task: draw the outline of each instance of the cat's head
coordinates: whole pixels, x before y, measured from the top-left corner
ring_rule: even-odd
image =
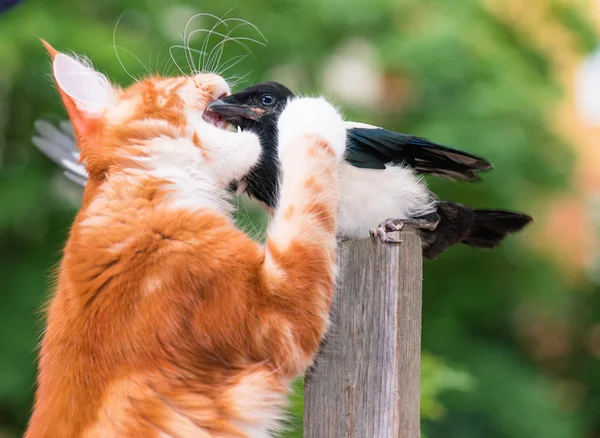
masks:
[[[164,78],[157,76],[144,79],[124,89],[115,86],[101,73],[97,72],[90,63],[73,56],[60,53],[44,42],[53,62],[53,75],[73,126],[78,145],[90,179],[90,184],[100,185],[110,175],[131,167],[138,167],[140,171],[146,170],[155,171],[169,180],[167,167],[176,172],[182,170],[198,175],[221,187],[228,187],[231,182],[239,179],[259,160],[260,148],[258,137],[251,132],[233,132],[227,129],[226,123],[220,118],[203,116],[207,105],[215,99],[228,95],[230,91],[226,81],[218,75],[210,74]]]

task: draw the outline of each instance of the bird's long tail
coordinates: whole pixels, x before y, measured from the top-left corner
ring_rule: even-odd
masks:
[[[518,232],[533,219],[525,214],[500,210],[493,210],[477,209],[473,211],[473,225],[471,231],[462,241],[462,243],[478,248],[495,248],[501,243],[508,234]]]
[[[440,217],[440,222],[434,231],[421,230],[421,235],[424,245],[423,256],[432,260],[454,244],[461,243],[477,248],[491,249],[496,247],[510,234],[521,230],[532,221],[531,217],[522,213],[502,210],[488,209],[473,209],[467,206],[447,201],[440,201],[437,205],[437,212]]]

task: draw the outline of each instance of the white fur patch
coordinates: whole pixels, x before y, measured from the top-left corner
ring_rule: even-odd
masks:
[[[298,98],[290,101],[282,113],[278,121],[278,148],[279,156],[282,157],[293,139],[306,134],[316,134],[324,138],[334,150],[338,161],[342,159],[345,149],[346,132],[343,121],[341,117],[334,107],[323,98]]]
[[[84,229],[88,228],[92,229],[105,227],[110,225],[111,219],[110,217],[106,215],[98,215],[95,214],[91,215],[86,215],[83,220],[81,220],[79,225]]]
[[[239,383],[227,391],[226,398],[231,400],[237,415],[229,421],[246,433],[248,437],[257,438],[269,438],[273,436],[273,432],[280,430],[282,421],[285,417],[284,409],[287,404],[287,398],[286,394],[270,388],[269,382],[273,379],[267,372],[255,372],[242,378]]]
[[[338,235],[349,238],[359,238],[368,236],[368,230],[374,228],[387,218],[405,219],[423,215],[435,211],[435,200],[430,193],[424,180],[414,173],[413,169],[397,166],[388,166],[385,170],[357,168],[346,162],[342,162],[339,166],[340,202],[338,210]]]
[[[183,208],[194,210],[205,208],[214,209],[225,212],[231,211],[231,206],[228,202],[224,188],[219,185],[211,171],[210,165],[202,155],[201,151],[190,141],[186,139],[173,139],[164,137],[154,139],[142,148],[147,153],[151,154],[147,157],[138,157],[134,159],[153,176],[170,182],[164,186],[164,189],[171,192],[169,199],[172,207]]]
[[[112,103],[113,95],[112,87],[106,76],[94,70],[89,64],[66,55],[60,53],[54,58],[53,65],[54,75],[58,85],[63,92],[73,99],[78,108],[88,114],[101,114]]]
[[[143,280],[141,290],[144,295],[148,296],[152,295],[156,292],[159,291],[163,284],[162,280],[159,276],[155,275],[150,275]]]
[[[196,111],[189,111],[186,115],[188,122],[199,136],[201,143],[201,147],[208,157],[208,164],[219,182],[225,186],[233,180],[240,180],[258,161],[262,150],[258,136],[252,132],[244,131],[234,132],[218,128],[203,120],[200,113]]]
[[[192,209],[209,208],[229,213],[232,209],[229,200],[228,184],[233,180],[240,179],[258,161],[261,149],[258,137],[250,132],[235,133],[217,128],[188,113],[188,119],[200,137],[201,145],[197,146],[187,139],[156,138],[140,148],[151,155],[147,157],[135,158],[151,175],[171,182],[163,187],[172,192],[170,201],[173,207]]]

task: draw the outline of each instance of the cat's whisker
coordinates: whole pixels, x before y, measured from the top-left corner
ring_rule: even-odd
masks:
[[[117,49],[122,50],[129,54],[131,56],[136,60],[137,60],[140,65],[145,69],[148,74],[151,74],[151,72],[147,66],[132,52],[129,50],[121,46],[114,46],[116,50]]]
[[[178,34],[181,39],[182,39],[183,45],[172,45],[171,48],[182,48],[184,51],[184,57],[185,55],[187,65],[190,71],[190,74],[195,75],[196,71],[194,67],[194,62],[195,62],[191,53],[188,53],[188,48],[185,43],[185,37],[180,34]]]
[[[239,39],[241,37],[229,37],[237,29],[246,25],[246,23],[241,23],[236,26],[224,37],[222,41],[217,44],[211,51],[208,59],[209,61],[209,71],[217,71],[220,62],[223,54],[226,43],[235,39]],[[215,59],[211,62],[213,54],[215,51]],[[255,43],[262,44],[258,41],[254,40]],[[248,48],[249,54],[253,53]]]
[[[177,62],[173,54],[173,48],[175,47],[170,47],[169,49],[169,53],[172,60],[175,65],[179,70],[182,74],[184,76],[188,77],[188,76],[181,68]]]
[[[191,48],[181,45],[174,45],[170,47],[173,48],[177,48],[197,53],[201,56],[202,56],[202,52],[200,50]],[[197,74],[200,72],[199,71],[195,69],[195,65],[192,67],[190,67],[192,71],[193,74]]]
[[[202,72],[205,71],[206,58],[208,43],[210,36],[214,34],[222,36],[223,34],[215,31],[213,26],[213,28],[209,30],[207,29],[197,29],[190,33],[188,37],[187,44],[189,49],[189,42],[191,38],[195,33],[202,32],[206,32],[206,36],[203,41],[203,43],[198,53],[200,54],[198,65],[198,70]]]
[[[260,44],[261,45],[265,45],[259,41],[249,37],[235,37],[228,40],[232,41],[246,49],[250,53],[252,53],[251,49],[245,44],[241,41],[248,41]],[[215,31],[208,31],[215,35],[225,37],[228,35]],[[198,29],[190,34],[190,37],[193,33],[200,32],[207,32],[207,29]],[[204,71],[204,64],[201,69]]]
[[[232,17],[225,19],[226,16],[237,7],[234,6],[225,12],[221,17],[221,23],[226,27],[230,27],[227,23],[235,19],[232,18]],[[207,64],[211,65],[210,64],[210,62],[214,48],[212,49],[208,59]],[[206,67],[208,71],[212,71],[212,69],[207,66],[208,67]],[[228,37],[229,36],[233,30],[227,33]],[[214,46],[218,46],[218,44]]]
[[[265,43],[269,42],[268,41],[264,34],[259,30],[257,26],[250,22],[246,20],[239,18],[235,17],[231,17],[226,19],[225,20],[224,18],[223,23],[227,23],[232,21],[241,23],[241,25],[247,25],[253,28],[258,34],[264,42]]]
[[[155,69],[157,73],[161,74],[161,68],[165,63],[168,59],[169,58],[164,58],[161,62],[160,60],[160,56],[165,45],[165,43],[163,43],[160,48],[156,56]]]
[[[253,71],[249,71],[249,72],[242,76],[236,79],[237,80],[230,84],[229,85],[232,89],[245,80],[249,75],[253,73]]]
[[[162,76],[165,76],[165,73],[169,66],[169,63],[170,57],[165,57],[162,62],[161,62],[158,70]]]
[[[237,29],[237,25],[236,27],[229,31],[226,36],[222,39],[222,41],[216,44],[210,52],[207,59],[207,71],[209,72],[213,72],[213,65],[214,63],[213,58],[213,54],[217,49],[217,56],[219,53],[219,49],[222,53],[224,46],[224,45],[230,38],[230,34]],[[220,55],[218,57],[220,60]],[[215,58],[216,60],[216,55]]]
[[[206,54],[211,35],[215,32],[215,30],[218,26],[222,24],[226,27],[228,27],[227,22],[222,19],[224,18],[218,18],[214,17],[218,20],[217,21],[210,30],[205,37],[203,43],[201,47],[201,51]],[[199,71],[205,71],[205,57],[201,56],[199,63]],[[190,34],[187,40],[188,47],[189,47],[189,43],[191,36],[197,31],[202,29],[198,29]]]
[[[184,28],[184,32],[182,38],[184,46],[189,50],[189,39],[187,36],[187,31],[189,26],[193,20],[199,17],[210,17],[214,18],[218,21],[220,21],[220,18],[213,14],[207,13],[199,13],[194,15],[189,19]],[[186,55],[186,57],[188,60],[188,64],[195,64],[193,57],[189,51]]]
[[[235,89],[240,82],[240,77],[236,75],[226,78],[224,78],[227,83],[232,90]]]
[[[226,60],[221,67],[221,70],[216,71],[216,73],[222,76],[223,74],[241,62],[247,57],[250,55],[248,54],[243,54],[245,55],[241,55],[234,57],[230,58],[227,62]]]
[[[244,41],[255,43],[261,45],[266,45],[267,39],[260,31],[257,26],[246,20],[234,17],[224,18],[235,8],[231,8],[220,17],[209,13],[199,13],[192,16],[187,22],[185,26],[182,38],[183,42],[183,46],[172,46],[172,48],[179,47],[185,50],[186,59],[189,67],[193,74],[201,72],[216,72],[220,70],[227,71],[239,62],[241,62],[248,54],[252,54],[252,51]],[[235,57],[231,60],[227,60],[221,67],[220,65],[224,52],[225,46],[230,40],[243,47],[247,54]],[[192,21],[198,17],[210,17],[216,20],[213,26],[209,29],[198,29],[188,32]],[[240,36],[238,37],[232,37],[233,32],[244,26],[249,26],[258,33],[260,39]],[[196,33],[205,33],[205,35],[200,50],[190,48],[190,41]],[[208,48],[213,35],[222,37],[222,40],[215,45],[209,52]],[[228,28],[230,23],[238,23],[235,27],[227,32],[217,30],[222,25]],[[194,53],[199,56],[197,67],[194,58]]]
[[[152,48],[149,54],[148,59],[148,66],[151,66],[152,64],[152,56],[154,52],[155,47],[152,47]]]
[[[238,40],[248,41],[254,43],[255,43],[262,46],[266,46],[266,43],[257,39],[249,37],[242,36],[238,36],[229,38],[229,34],[227,35],[220,34],[220,36],[228,37],[231,41]],[[235,27],[234,30],[241,26],[241,25]]]
[[[159,58],[163,48],[164,48],[165,43],[163,43],[156,54],[156,61],[154,65],[153,71],[157,73],[159,72],[158,67]],[[152,49],[149,56],[148,65],[150,67],[152,67],[152,57],[154,54],[155,47],[152,47]]]
[[[178,61],[174,56],[178,49],[184,50],[185,54],[185,47],[181,45],[173,45],[169,47],[169,56],[163,60],[163,64],[162,71],[164,72],[169,69],[169,59],[175,68],[175,69],[170,72],[168,76],[170,76],[178,70],[185,75],[189,77],[189,75],[185,74],[179,65]]]
[[[228,22],[237,20],[233,17],[232,17],[225,19],[225,18],[231,11],[235,9],[235,7],[232,7],[222,15],[221,19],[221,23],[226,27],[229,27]],[[212,55],[213,51],[212,50],[209,56],[207,64],[208,63],[210,63],[210,59]],[[205,39],[203,46],[208,42],[208,39]],[[229,36],[233,30],[229,32],[228,32],[227,36]],[[212,68],[207,68],[208,71],[212,71]],[[203,50],[206,51],[207,47],[203,47]],[[219,45],[217,43],[217,45],[215,47]]]
[[[239,18],[231,18],[227,20],[232,20],[239,21],[253,28],[260,36],[264,41],[265,46],[268,42],[267,38],[264,35],[259,29],[257,26],[250,22],[246,20]]]
[[[119,24],[124,15],[124,11],[118,19],[113,30],[113,46],[115,54],[119,63],[123,69],[130,78],[135,81],[137,80],[126,68],[119,55],[116,44],[116,32]]]
[[[251,54],[252,52],[248,47],[248,46],[242,43],[239,42],[242,41],[249,41],[249,42],[258,44],[262,46],[265,46],[266,44],[256,39],[250,37],[236,36],[237,37],[232,37],[228,39],[228,41],[232,41],[237,43],[241,45],[247,49]]]
[[[170,70],[166,76],[169,77],[174,75],[178,70],[178,68],[172,68],[174,69]]]

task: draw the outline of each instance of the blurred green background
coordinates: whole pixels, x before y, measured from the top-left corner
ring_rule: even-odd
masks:
[[[553,220],[554,198],[586,199],[576,183],[578,150],[554,118],[570,91],[563,77],[565,64],[575,63],[597,46],[591,1],[397,0],[226,0],[220,1],[152,0],[26,0],[0,15],[0,438],[21,435],[31,410],[36,364],[36,348],[42,329],[41,307],[47,299],[52,276],[81,194],[30,142],[34,121],[41,117],[59,120],[65,116],[50,77],[50,62],[37,38],[42,36],[58,49],[86,55],[115,82],[126,86],[133,81],[114,55],[113,35],[124,67],[134,78],[153,72],[178,73],[168,48],[180,44],[187,21],[199,11],[253,22],[269,41],[265,47],[242,39],[254,52],[223,74],[244,77],[238,88],[263,80],[279,80],[304,93],[323,93],[342,106],[348,117],[425,137],[485,156],[496,165],[479,183],[458,183],[429,179],[440,197],[477,206],[515,209],[533,213],[537,222],[521,235],[509,238],[499,250],[487,252],[455,247],[435,261],[425,263],[423,323],[422,430],[427,438],[600,438],[600,294],[588,267],[594,260],[560,257],[574,223],[567,222],[555,239],[544,227]],[[264,216],[256,206],[240,200],[240,222],[253,231],[264,229]],[[300,436],[301,384],[297,385],[289,436]],[[187,30],[210,29],[216,20],[205,15],[191,21]],[[234,41],[226,46],[223,62],[245,51]],[[250,26],[238,27],[232,35],[262,39]],[[183,52],[175,46],[171,51],[181,70],[189,71]],[[207,33],[197,32],[190,41],[191,48],[200,49]],[[210,49],[222,39],[215,35],[206,44]],[[582,212],[593,208],[584,202]]]

